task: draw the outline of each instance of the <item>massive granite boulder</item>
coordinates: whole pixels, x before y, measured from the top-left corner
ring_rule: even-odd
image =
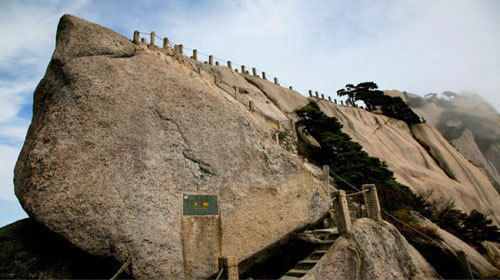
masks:
[[[274,141],[276,120],[285,123],[288,117],[259,90],[240,75],[224,67],[209,67],[165,49],[133,43],[124,37],[110,30],[70,15],[64,15],[58,26],[56,48],[45,75],[35,90],[33,119],[15,169],[15,191],[23,207],[31,217],[86,251],[99,256],[112,256],[122,263],[131,258],[130,274],[138,278],[181,278],[183,268],[181,233],[182,194],[187,193],[206,193],[219,195],[223,234],[223,254],[240,259],[277,240],[287,233],[318,219],[327,211],[327,198],[319,182],[305,167],[300,159]],[[249,110],[247,100],[252,97],[259,98],[254,111]],[[248,90],[235,93],[230,81]]]
[[[354,279],[358,280],[365,279],[435,279],[440,278],[439,274],[433,268],[405,239],[397,230],[395,227],[386,222],[377,223],[367,218],[363,218],[356,221],[353,225],[351,234],[347,237],[340,237],[325,255],[303,279]]]

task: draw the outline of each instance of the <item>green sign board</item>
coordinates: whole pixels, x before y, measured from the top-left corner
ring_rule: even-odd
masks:
[[[218,206],[217,195],[195,195],[183,194],[183,216],[206,215],[219,215]]]

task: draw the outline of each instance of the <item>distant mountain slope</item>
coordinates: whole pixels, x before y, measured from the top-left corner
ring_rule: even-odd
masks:
[[[390,170],[394,172],[397,181],[408,186],[417,193],[424,193],[429,190],[434,190],[433,199],[446,199],[450,198],[456,203],[458,207],[468,212],[475,209],[488,214],[498,223],[500,222],[500,199],[486,175],[468,161],[448,143],[436,129],[426,124],[413,125],[411,129],[404,122],[358,108],[339,106],[325,100],[319,100],[320,109],[331,117],[336,117],[344,126],[342,130],[358,142],[369,155],[386,162]],[[433,151],[435,157],[442,166],[438,165],[426,149],[415,139],[413,135],[417,136],[423,142]],[[455,175],[456,179],[450,178],[441,167],[445,167]]]
[[[450,141],[463,155],[486,173],[496,188],[500,193],[500,117],[494,108],[477,94],[462,93],[457,95],[457,97],[451,100],[445,98],[431,99],[429,98],[425,99],[416,95],[394,90],[384,92],[392,96],[400,96],[411,106],[416,113],[425,118],[427,122],[438,129],[448,141]]]

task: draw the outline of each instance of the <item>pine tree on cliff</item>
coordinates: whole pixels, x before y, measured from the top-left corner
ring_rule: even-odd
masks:
[[[400,97],[393,97],[385,95],[383,91],[379,90],[377,84],[374,82],[363,82],[355,86],[352,84],[347,84],[345,88],[337,91],[337,96],[348,96],[348,99],[353,103],[360,100],[363,101],[369,110],[374,110],[379,109],[384,115],[404,121],[409,124],[420,123],[420,119]]]

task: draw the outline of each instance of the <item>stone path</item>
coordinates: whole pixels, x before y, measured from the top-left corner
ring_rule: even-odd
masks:
[[[308,256],[304,259],[296,263],[296,265],[282,276],[280,279],[297,279],[302,277],[307,274],[310,269],[312,269],[334,243],[339,236],[337,228],[328,228],[324,229],[308,230],[298,234],[298,237],[305,241],[310,242],[317,245],[317,248]]]

